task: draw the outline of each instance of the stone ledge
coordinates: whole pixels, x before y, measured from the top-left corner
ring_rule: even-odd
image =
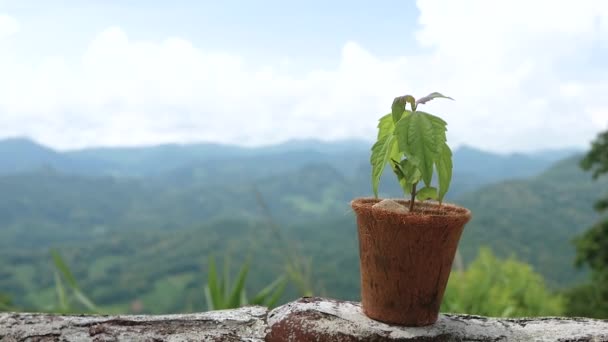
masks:
[[[173,341],[262,341],[266,333],[266,317],[268,310],[262,307],[248,307],[232,310],[226,310],[192,314],[166,315],[123,315],[113,316],[91,315],[63,315],[28,313],[0,313],[0,342],[33,341],[37,342],[64,341],[68,342],[85,341],[143,341],[150,342]]]
[[[155,316],[135,315],[104,316],[96,315],[65,315],[18,313],[0,313],[0,342],[29,341],[191,341],[337,341],[343,342],[358,341],[562,341],[608,341],[608,321],[582,318],[533,318],[503,319],[464,315],[441,315],[437,323],[429,327],[410,328],[393,326],[372,320],[363,315],[359,303],[320,298],[303,298],[268,312],[267,308],[255,307],[192,314]]]
[[[266,341],[339,341],[343,342],[360,341],[608,341],[608,321],[582,318],[535,318],[501,319],[467,315],[441,315],[437,323],[432,326],[412,328],[393,326],[372,320],[363,314],[359,303],[339,301],[317,298],[304,298],[273,310],[268,314],[268,323],[270,331]]]

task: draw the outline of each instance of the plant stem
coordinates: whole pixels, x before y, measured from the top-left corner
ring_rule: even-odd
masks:
[[[416,189],[417,183],[415,183],[412,185],[411,198],[409,207],[409,211],[412,212],[414,209],[414,204],[416,193]]]

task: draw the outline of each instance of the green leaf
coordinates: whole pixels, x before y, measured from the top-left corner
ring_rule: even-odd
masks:
[[[230,256],[229,254],[225,254],[223,260],[223,274],[219,284],[219,293],[221,293],[222,297],[222,301],[225,302],[228,291],[230,291],[231,282],[230,275],[230,262],[231,264]]]
[[[281,281],[272,295],[266,303],[267,307],[271,308],[276,306],[284,291],[287,285],[287,279],[284,279],[282,282]]]
[[[61,278],[57,270],[54,273],[55,287],[57,294],[58,299],[59,309],[63,312],[67,311],[69,307],[67,300],[67,299]]]
[[[410,161],[411,160],[404,159],[397,166],[400,170],[403,176],[403,177],[410,186],[420,181],[421,177],[421,173],[419,169],[416,164]]]
[[[437,200],[438,196],[438,192],[436,188],[434,187],[425,187],[417,191],[416,198],[421,201],[428,200],[428,199]]]
[[[205,285],[204,290],[205,299],[207,304],[207,310],[209,311],[213,311],[215,308],[213,304],[213,297],[212,297],[210,289],[208,285]]]
[[[74,294],[77,300],[88,309],[93,312],[98,312],[100,311],[94,303],[83,293],[79,290],[78,289],[74,289]]]
[[[378,140],[372,147],[372,153],[370,158],[370,162],[372,166],[372,186],[375,198],[379,197],[378,196],[378,188],[380,179],[384,169],[391,157],[391,155],[394,151],[395,140],[393,135],[385,135]]]
[[[67,282],[69,286],[73,289],[78,289],[78,285],[75,278],[67,265],[64,261],[60,254],[55,250],[51,250],[51,255],[55,266],[63,276]]]
[[[395,124],[392,118],[392,114],[387,114],[380,119],[377,128],[378,126],[378,134],[377,139],[379,140],[383,137],[387,135],[392,135],[394,131]]]
[[[243,307],[244,306],[250,305],[250,302],[248,298],[247,294],[245,290],[244,289],[241,293],[240,298],[239,307]]]
[[[285,276],[281,276],[263,289],[250,301],[250,304],[257,305],[262,305],[270,307],[274,306],[284,291],[287,283],[287,280]]]
[[[424,97],[420,98],[416,101],[416,104],[424,104],[431,100],[435,99],[436,98],[443,98],[447,99],[454,100],[453,98],[443,95],[442,94],[437,92],[434,92]]]
[[[452,160],[452,152],[447,144],[444,143],[440,145],[437,157],[435,161],[435,166],[437,171],[438,177],[438,182],[439,186],[438,197],[439,202],[442,201],[449,188],[451,181],[453,167]]]
[[[405,110],[406,102],[405,97],[396,97],[394,100],[391,108],[392,110],[391,115],[392,113],[393,122],[396,123],[400,120]]]
[[[227,308],[235,308],[239,306],[239,302],[242,292],[244,291],[246,278],[248,273],[249,268],[249,264],[245,263],[241,269],[237,277],[237,280],[233,289],[228,299]]]
[[[220,290],[220,286],[214,258],[210,256],[208,267],[209,268],[208,273],[208,280],[207,285],[209,292],[210,301],[208,301],[208,307],[212,307],[212,308],[217,310],[218,306],[223,306],[223,296]]]
[[[417,166],[412,162],[406,159],[399,162],[393,159],[393,167],[396,174],[398,178],[399,183],[405,195],[411,194],[412,186],[420,181],[421,177],[421,173]]]
[[[421,173],[425,185],[429,186],[432,178],[434,157],[437,152],[437,142],[435,137],[433,120],[428,113],[421,112],[415,112],[405,117],[397,123],[395,130],[400,150],[404,152],[411,162],[417,166]]]

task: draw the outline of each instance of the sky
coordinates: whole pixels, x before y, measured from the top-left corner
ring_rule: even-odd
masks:
[[[419,97],[438,90],[456,101],[436,100],[425,105],[423,109],[448,121],[448,142],[453,148],[464,144],[496,152],[508,152],[573,147],[586,148],[598,132],[608,129],[608,0],[508,0],[329,1],[311,0],[303,2],[272,0],[247,1],[25,0],[0,0],[0,137],[26,136],[60,150],[97,146],[129,146],[165,143],[214,142],[253,146],[272,144],[294,139],[375,139],[377,118],[389,112],[393,97],[409,94]]]

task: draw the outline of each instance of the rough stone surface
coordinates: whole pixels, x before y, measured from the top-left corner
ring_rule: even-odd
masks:
[[[304,298],[273,310],[268,314],[268,323],[270,330],[266,340],[270,342],[275,341],[338,341],[342,342],[361,341],[562,341],[608,341],[608,321],[578,318],[573,319],[559,318],[500,319],[466,315],[441,315],[436,324],[430,326],[413,328],[393,326],[372,320],[363,314],[359,303],[339,301],[317,298]]]
[[[582,342],[603,341],[608,342],[608,321],[579,318],[570,319],[558,318],[502,319],[463,315],[441,315],[437,323],[431,326],[414,328],[392,326],[372,320],[364,316],[358,303],[306,297],[268,312],[266,308],[254,307],[194,314],[152,316],[138,315],[105,316],[85,315],[63,315],[20,313],[0,313],[0,342],[30,341],[35,342],[60,341],[146,341],[150,342],[175,341],[342,341],[515,341],[577,341]]]
[[[173,341],[263,341],[266,333],[266,321],[267,309],[262,307],[248,307],[235,310],[227,310],[193,314],[150,316],[140,315],[108,316],[62,315],[19,313],[0,313],[0,342],[7,342],[28,341],[37,342],[64,341],[68,342],[79,341],[142,341],[150,342]]]

